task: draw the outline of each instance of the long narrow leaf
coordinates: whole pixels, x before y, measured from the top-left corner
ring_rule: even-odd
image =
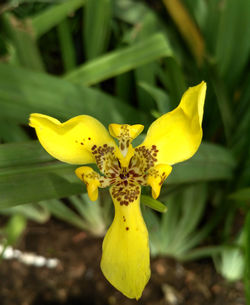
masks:
[[[250,2],[245,0],[240,0],[236,1],[232,0],[227,0],[224,5],[220,24],[217,33],[216,50],[216,54],[218,65],[218,69],[221,76],[222,76],[231,84],[236,81],[243,69],[249,58],[250,44]]]
[[[181,183],[205,181],[227,179],[231,179],[233,176],[233,171],[236,164],[230,152],[224,148],[217,145],[212,144],[208,143],[203,143],[194,157],[189,160],[179,164],[175,165],[173,170],[171,174],[168,179],[167,178],[168,183]]]
[[[172,51],[165,38],[163,34],[156,34],[152,36],[129,47],[124,48],[119,50],[113,51],[98,58],[90,61],[65,76],[66,79],[76,83],[79,83],[83,85],[92,85],[107,79],[136,68],[145,64],[166,56],[172,56]]]
[[[98,119],[103,123],[107,125],[113,122],[120,123],[125,121],[129,124],[138,123],[145,124],[149,123],[149,116],[122,102],[118,99],[102,92],[96,89],[86,88],[52,76],[23,69],[4,64],[0,64],[0,118],[9,119],[22,123],[27,124],[30,113],[34,112],[38,112],[50,115],[63,120],[68,119],[73,116],[84,114],[92,115]]]
[[[79,8],[84,4],[85,0],[71,0],[69,1],[64,1],[60,4],[55,5],[48,9],[31,18],[30,22],[33,29],[34,35],[38,38],[47,32],[52,28],[57,25],[70,14]]]
[[[109,36],[110,36],[111,25],[111,21],[112,1],[110,0],[98,0],[100,1],[87,0],[84,10],[84,23],[83,27],[85,44],[84,45],[86,52],[87,59],[92,59],[98,56],[103,53],[106,48]]]
[[[64,68],[66,72],[67,72],[75,68],[76,64],[76,57],[75,52],[72,35],[70,31],[70,28],[68,19],[66,18],[58,25],[57,30],[59,40],[61,49],[63,64],[64,62]]]
[[[25,21],[19,20],[13,15],[7,14],[3,15],[4,26],[8,35],[14,46],[16,55],[17,55],[18,62],[21,66],[26,67],[33,70],[40,71],[44,71],[44,67],[39,50],[38,49],[36,42],[33,36],[32,30],[29,24]]]

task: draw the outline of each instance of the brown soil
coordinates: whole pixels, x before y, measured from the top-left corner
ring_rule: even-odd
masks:
[[[144,291],[142,298],[138,301],[128,299],[116,290],[106,281],[101,272],[99,266],[101,255],[101,239],[94,238],[87,234],[58,221],[52,220],[45,225],[30,223],[18,247],[20,250],[32,252],[48,257],[57,257],[61,262],[56,269],[40,268],[25,265],[15,260],[3,261],[0,266],[0,305],[110,305],[130,305],[134,304],[151,305],[245,305],[243,286],[241,282],[229,284],[216,273],[210,260],[181,264],[170,258],[156,258],[151,261],[152,276]]]

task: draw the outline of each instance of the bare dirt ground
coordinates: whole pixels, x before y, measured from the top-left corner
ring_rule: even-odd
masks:
[[[59,265],[53,269],[44,267],[40,268],[25,265],[15,260],[8,261],[4,260],[0,265],[0,305],[111,305],[130,305],[134,304],[149,305],[245,305],[243,284],[239,282],[230,285],[217,274],[210,260],[203,260],[196,262],[182,264],[170,258],[161,257],[153,259],[151,263],[152,275],[149,283],[145,288],[142,298],[138,301],[128,299],[110,285],[105,279],[100,270],[99,265],[101,254],[101,239],[95,238],[86,233],[53,219],[43,226],[31,222],[18,246],[23,251],[27,251],[48,257],[57,257],[60,261]]]

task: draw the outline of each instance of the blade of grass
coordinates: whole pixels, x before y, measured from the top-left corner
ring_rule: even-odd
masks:
[[[191,238],[190,236],[188,247],[184,247],[186,248],[182,251],[187,251],[196,246],[205,238],[211,233],[211,232],[219,223],[225,217],[227,206],[227,202],[225,201],[226,202],[222,202],[218,208],[213,211],[212,215],[209,220],[209,221],[205,223],[205,224],[199,231],[195,232]]]
[[[132,24],[136,24],[141,21],[144,17],[150,10],[143,2],[139,2],[131,0],[124,0],[120,1],[114,1],[114,13],[115,17],[120,19],[128,23]]]
[[[60,4],[57,4],[51,7],[35,16],[30,19],[30,23],[34,33],[35,37],[38,38],[49,31],[51,29],[55,26],[57,25],[69,15],[84,5],[85,1],[86,0],[71,0],[69,1],[64,1]]]
[[[212,68],[210,72],[211,74],[211,79],[215,94],[216,94],[218,106],[219,106],[220,112],[224,127],[225,133],[226,138],[229,143],[231,139],[231,136],[233,133],[234,128],[236,125],[234,114],[232,107],[232,101],[229,97],[229,93],[228,93],[224,83],[223,82],[217,75],[216,73]]]
[[[96,200],[98,201],[93,202],[89,199],[88,194],[84,194],[79,197],[80,196],[72,196],[69,198],[71,203],[74,207],[79,213],[82,217],[86,223],[86,224],[88,231],[92,232],[95,236],[102,236],[105,234],[106,226],[105,221],[103,217],[102,209],[100,203],[100,199]]]
[[[66,79],[73,82],[78,83],[89,86],[100,82],[107,79],[136,68],[140,66],[166,56],[172,56],[172,51],[165,38],[163,34],[156,34],[152,36],[129,47],[126,47],[120,50],[116,50],[88,62],[72,72],[66,75],[65,78]]]
[[[210,257],[214,255],[218,254],[223,250],[223,246],[208,246],[204,247],[192,250],[191,251],[186,253],[182,256],[181,254],[178,258],[178,259],[184,262],[186,261],[202,259],[203,258]]]
[[[146,82],[151,85],[155,85],[156,81],[155,76],[156,64],[153,62],[146,65],[140,67],[135,70],[135,77],[137,85],[136,88],[137,90],[137,98],[139,105],[140,109],[145,109],[145,111],[152,111],[154,108],[154,102],[151,96],[141,88],[138,84],[141,82]],[[136,29],[136,35],[133,43],[142,41],[146,38],[152,35],[158,31],[159,33],[159,23],[155,14],[151,11],[146,14],[140,24]]]
[[[17,57],[20,64],[21,65],[28,68],[39,71],[44,71],[44,66],[37,46],[32,34],[32,30],[27,22],[19,20],[14,16],[9,14],[4,14],[2,17],[5,29],[14,45]]]
[[[205,48],[205,44],[202,36],[198,28],[186,9],[183,4],[180,0],[162,0],[168,12],[176,24],[180,32],[194,56],[198,64],[200,65],[203,63]]]
[[[201,220],[206,204],[207,195],[207,191],[206,184],[196,184],[191,186],[184,190],[183,194],[182,207],[182,216],[178,224],[178,226],[175,232],[176,241],[182,246],[183,244],[187,244],[189,239],[189,235],[195,230],[198,224]]]
[[[22,215],[13,215],[8,222],[6,227],[5,228],[5,232],[7,237],[7,241],[8,245],[12,245],[16,243],[18,239],[23,232],[25,230],[27,221],[26,220]]]
[[[187,89],[187,86],[183,72],[180,66],[175,58],[174,58],[169,57],[164,59],[164,64],[163,73],[159,73],[159,77],[164,85],[165,83],[165,87],[167,91],[168,90],[171,101],[172,107],[173,108],[177,107],[185,90]]]
[[[67,18],[58,24],[57,29],[58,36],[60,45],[60,49],[62,54],[62,58],[64,66],[64,72],[68,72],[72,70],[76,67],[76,59],[74,46],[72,36],[70,31],[68,19]]]
[[[246,39],[250,37],[250,1],[240,0],[236,1],[232,0],[225,1],[219,26],[217,33],[216,46],[216,56],[218,64],[218,68],[219,74],[231,84],[238,80],[240,74],[244,68],[249,58],[250,44],[250,39]]]
[[[248,212],[245,223],[244,227],[245,235],[245,258],[245,266],[244,279],[245,291],[247,303],[247,305],[250,305],[250,212]]]
[[[138,85],[151,95],[155,101],[156,102],[158,111],[162,114],[164,114],[172,110],[171,109],[171,108],[168,94],[163,90],[149,84],[145,82],[140,82]]]
[[[36,222],[43,223],[47,222],[50,216],[50,214],[47,209],[43,208],[36,204],[23,204],[25,205],[20,205],[18,206],[5,209],[0,209],[0,213],[4,215],[14,215],[19,214],[23,216],[28,219],[32,220]]]
[[[133,82],[132,78],[133,76],[131,72],[127,72],[119,75],[115,78],[115,85],[116,91],[115,95],[122,100],[127,101],[127,103],[131,103],[131,100],[133,100],[133,89],[132,91],[133,86]]]
[[[74,211],[59,200],[52,200],[47,201],[43,202],[40,202],[40,205],[45,208],[56,217],[73,225],[83,230],[87,228],[87,225],[82,218],[77,215]]]
[[[87,60],[92,59],[102,54],[105,49],[106,49],[110,34],[111,16],[112,5],[111,0],[98,0],[100,1],[87,0],[85,5],[84,12],[84,22],[83,26],[84,36],[84,47],[86,54]]]

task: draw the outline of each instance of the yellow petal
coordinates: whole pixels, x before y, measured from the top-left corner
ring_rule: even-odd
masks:
[[[90,200],[95,201],[98,199],[98,188],[101,184],[99,180],[100,177],[98,173],[97,173],[90,167],[85,166],[76,169],[75,172],[78,178],[79,178],[86,184],[88,195],[90,199]]]
[[[134,125],[122,124],[110,124],[109,127],[109,131],[112,136],[118,139],[119,143],[119,150],[115,151],[116,156],[119,160],[122,167],[128,167],[129,162],[132,157],[134,154],[134,150],[131,144],[131,141],[137,137],[142,131],[144,128],[144,126],[139,124]]]
[[[132,140],[134,139],[143,131],[144,127],[143,125],[138,124],[134,125],[122,124],[110,124],[109,127],[109,131],[112,136],[118,139],[123,138],[127,138],[127,140]]]
[[[148,238],[148,232],[141,214],[140,207],[140,186],[135,186],[128,188],[121,188],[117,186],[112,186],[110,191],[115,207],[115,216],[113,222],[108,231],[104,239],[103,246],[103,251],[101,263],[101,268],[104,275],[111,284],[129,298],[134,298],[139,299],[150,277],[150,260]]]
[[[159,164],[167,164],[171,165],[185,160],[193,156],[193,155],[197,150],[201,142],[202,136],[202,125],[203,111],[206,89],[206,83],[202,81],[199,85],[189,88],[184,94],[178,107],[172,111],[162,116],[151,124],[144,141],[138,148],[144,148],[148,150],[154,149],[155,154],[153,159],[154,165]]]
[[[105,145],[112,148],[116,147],[115,143],[104,126],[97,120],[91,116],[81,115],[73,118],[63,123],[53,118],[46,115],[34,113],[30,117],[30,126],[35,128],[38,138],[45,150],[54,157],[64,162],[75,164],[79,164],[96,163],[95,158],[92,153],[94,149]]]
[[[158,165],[150,169],[147,176],[147,184],[151,186],[152,190],[152,196],[154,199],[158,198],[158,197],[160,193],[161,187],[166,178],[168,177],[172,170],[172,167],[168,165],[164,164],[158,164]]]

